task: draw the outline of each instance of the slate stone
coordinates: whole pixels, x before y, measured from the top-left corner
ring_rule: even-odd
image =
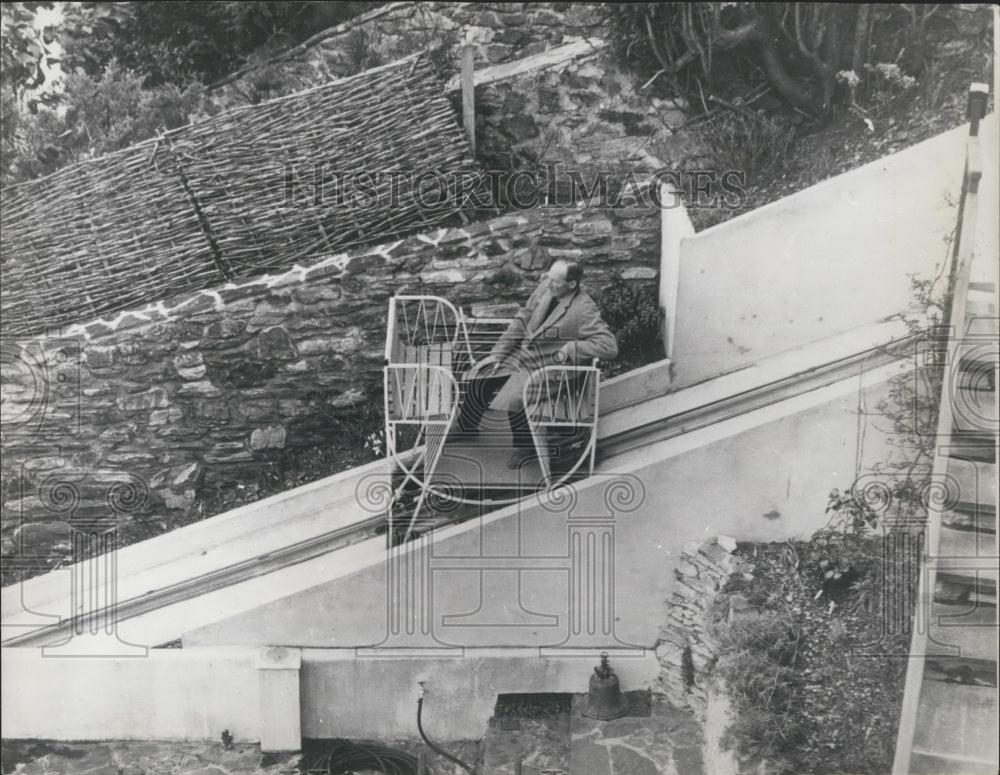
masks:
[[[586,773],[590,775],[601,775],[611,772],[611,760],[607,748],[588,741],[577,740],[574,736],[570,749],[570,773]]]
[[[529,116],[520,113],[511,116],[505,121],[504,128],[505,133],[518,142],[522,142],[538,136],[539,132],[538,128],[533,119]]]
[[[634,751],[623,746],[611,746],[610,751],[612,766],[611,772],[632,775],[661,775],[653,761],[640,755]],[[685,775],[690,775],[687,771],[683,771]]]

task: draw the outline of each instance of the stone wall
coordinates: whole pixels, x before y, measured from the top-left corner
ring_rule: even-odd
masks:
[[[396,292],[437,295],[480,312],[496,305],[523,303],[551,260],[561,257],[579,259],[587,268],[585,283],[595,295],[613,275],[638,282],[653,282],[659,268],[659,211],[649,206],[614,210],[538,208],[328,258],[308,266],[171,299],[104,320],[75,325],[46,337],[4,345],[2,554],[40,556],[69,549],[66,524],[38,486],[52,474],[117,483],[123,474],[149,491],[141,518],[166,529],[182,515],[197,518],[200,484],[207,474],[226,476],[297,449],[324,444],[337,431],[336,415],[379,395],[388,298]],[[108,495],[100,490],[87,497],[100,501]]]
[[[656,649],[657,657],[662,667],[658,682],[659,687],[672,705],[690,708],[701,719],[705,718],[709,693],[708,678],[717,657],[708,619],[709,610],[734,568],[735,541],[726,535],[713,539],[684,545],[675,573],[677,582],[669,604],[669,612]]]
[[[489,169],[517,169],[556,165],[565,172],[575,170],[583,173],[588,184],[596,171],[607,171],[619,178],[628,171],[635,171],[639,179],[647,179],[651,171],[677,167],[698,150],[681,129],[686,119],[686,104],[681,100],[662,100],[643,92],[640,85],[617,65],[608,47],[598,40],[599,46],[587,44],[562,48],[566,55],[556,59],[557,52],[523,61],[517,68],[496,68],[499,78],[486,71],[475,89],[477,158]],[[452,92],[453,103],[460,113],[461,94]]]
[[[458,70],[459,47],[468,40],[474,47],[474,62],[477,69],[518,60],[575,40],[584,40],[601,34],[602,24],[599,3],[485,3],[399,2],[389,4],[336,26],[314,37],[310,45],[303,45],[283,54],[280,62],[259,63],[217,87],[214,95],[217,102],[229,106],[275,95],[270,91],[281,88],[282,93],[308,87],[402,58],[418,51],[428,52],[439,66],[442,79]]]
[[[456,76],[462,42],[468,38],[475,50],[477,158],[486,169],[524,169],[550,164],[564,165],[566,170],[583,170],[589,180],[595,170],[654,169],[678,166],[697,150],[680,128],[688,118],[683,100],[665,100],[650,96],[619,67],[603,36],[608,32],[597,4],[564,3],[431,3],[394,3],[334,28],[320,41],[269,66],[259,67],[216,89],[214,97],[220,107],[229,107],[317,85],[419,51],[427,51],[446,85],[461,123],[461,95]]]

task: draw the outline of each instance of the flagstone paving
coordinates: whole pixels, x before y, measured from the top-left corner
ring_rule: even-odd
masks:
[[[481,750],[479,741],[449,742],[442,747],[470,764],[478,764],[481,775],[514,775],[516,761],[521,760],[523,775],[703,775],[702,730],[690,712],[673,708],[658,696],[632,703],[631,715],[616,720],[600,721],[582,716],[586,695],[573,695],[571,710],[545,718],[493,719]],[[257,744],[236,744],[227,749],[221,742],[154,742],[132,741],[63,743],[38,741],[2,741],[2,775],[296,775],[303,759],[299,754],[262,754]],[[425,756],[427,775],[463,775],[464,769],[431,752],[421,741],[383,741],[379,743]]]

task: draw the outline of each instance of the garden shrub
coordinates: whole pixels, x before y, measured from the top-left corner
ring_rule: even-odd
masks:
[[[665,358],[662,337],[664,314],[658,300],[658,287],[652,284],[644,285],[630,284],[616,277],[601,293],[598,301],[602,318],[616,335],[619,351],[618,359],[604,366],[604,377],[612,377],[630,370]]]

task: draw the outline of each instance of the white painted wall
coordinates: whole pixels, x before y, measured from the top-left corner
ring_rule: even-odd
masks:
[[[659,286],[659,302],[665,313],[663,327],[663,340],[667,359],[673,358],[677,322],[679,282],[682,244],[695,234],[693,225],[679,194],[673,185],[666,183],[660,185],[661,217],[661,260]]]
[[[570,637],[569,531],[574,518],[609,515],[605,499],[623,471],[645,492],[642,502],[614,510],[614,633],[621,645],[654,646],[674,581],[672,567],[680,548],[687,542],[721,534],[758,542],[806,536],[823,524],[829,490],[849,487],[858,471],[885,457],[884,419],[858,414],[859,406],[870,411],[885,392],[885,378],[910,366],[906,362],[852,379],[614,458],[615,471],[603,470],[577,488],[575,503],[516,506],[440,532],[433,544],[426,594],[434,609],[428,615],[431,637],[412,637],[407,643],[464,648],[491,647],[548,647],[585,642],[592,646],[616,645],[607,639]],[[385,643],[388,617],[386,563],[381,561],[335,578],[317,579],[316,585],[184,634],[184,645],[281,643],[294,646],[347,648]],[[364,551],[361,544],[325,558],[328,563],[351,563],[351,553]]]
[[[384,477],[390,469],[388,461],[380,460],[293,489],[117,550],[116,555],[117,600],[126,600],[252,559],[280,544],[300,541],[349,525],[378,513],[379,504],[369,503],[364,494],[370,483]],[[70,594],[72,569],[65,567],[2,589],[0,615],[3,638],[21,634],[28,627],[43,627],[58,618],[68,618],[74,609]],[[167,631],[160,640],[145,633],[137,642],[151,647],[176,638]]]
[[[64,740],[220,739],[222,730],[227,728],[237,741],[256,741],[260,740],[258,674],[253,665],[257,649],[150,650],[145,658],[66,658],[44,657],[38,648],[7,648],[0,650],[3,677],[0,698],[3,709],[3,736],[10,739],[33,738]]]
[[[483,736],[499,693],[551,692],[580,693],[587,691],[589,678],[599,661],[593,654],[585,657],[540,656],[535,649],[505,650],[469,649],[460,657],[444,659],[409,658],[387,659],[358,658],[352,650],[303,650],[303,736],[308,737],[343,737],[417,738],[416,711],[418,692],[417,679],[426,680],[422,725],[432,741],[475,739]],[[611,663],[625,691],[651,686],[659,672],[659,664],[652,652],[628,658],[612,658]]]
[[[949,254],[947,240],[955,228],[968,130],[966,125],[682,240],[677,299],[677,322],[671,354],[676,369],[675,387],[687,386],[775,353],[906,312],[914,300],[909,275],[930,279],[940,274]],[[996,118],[992,115],[982,125],[984,147],[996,145]]]

